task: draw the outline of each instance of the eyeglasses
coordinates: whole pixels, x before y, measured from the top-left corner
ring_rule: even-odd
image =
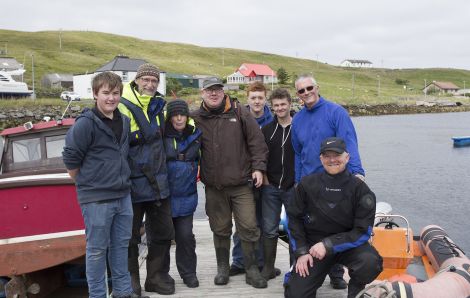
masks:
[[[158,84],[159,80],[157,79],[141,78],[139,79],[146,84],[152,83],[153,84]]]
[[[308,86],[308,87],[298,90],[297,91],[298,94],[303,94],[307,91],[309,92],[313,90],[314,88],[314,86]]]
[[[208,89],[204,89],[204,91],[210,94],[214,92],[217,93],[219,93],[223,91],[223,88],[206,88]]]

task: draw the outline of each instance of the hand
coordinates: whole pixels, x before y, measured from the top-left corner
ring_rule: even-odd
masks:
[[[298,273],[301,277],[305,277],[309,275],[309,267],[313,267],[313,259],[311,255],[310,254],[307,254],[303,255],[297,259],[295,269],[297,274]]]
[[[269,181],[266,174],[263,174],[263,185],[269,185]]]
[[[319,242],[310,248],[309,253],[311,256],[320,260],[321,260],[325,257],[326,253],[326,249],[323,243],[324,242]]]
[[[256,170],[252,173],[252,177],[253,181],[255,187],[258,188],[263,184],[263,175],[261,171],[257,170]]]
[[[353,175],[355,175],[355,176],[364,182],[365,182],[365,176],[361,174],[357,173]]]

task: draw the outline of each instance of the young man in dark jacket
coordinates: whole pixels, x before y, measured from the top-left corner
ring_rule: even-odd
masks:
[[[296,258],[296,263],[286,284],[285,297],[316,297],[316,291],[322,284],[330,268],[336,264],[342,264],[349,268],[350,281],[348,287],[348,298],[354,298],[369,283],[373,281],[382,270],[382,259],[377,251],[367,242],[371,235],[374,222],[376,201],[375,195],[361,179],[351,174],[346,168],[349,158],[345,142],[340,138],[333,137],[325,139],[321,144],[320,160],[326,172],[308,175],[302,178],[297,187],[294,201],[288,205],[287,211],[289,220],[289,226],[294,246]]]
[[[141,297],[132,292],[130,277],[127,264],[127,249],[131,235],[131,228],[133,215],[130,194],[130,169],[127,162],[129,146],[128,140],[129,124],[129,119],[121,115],[117,109],[122,90],[122,85],[120,77],[113,73],[105,72],[97,75],[92,82],[93,93],[97,104],[92,110],[86,109],[76,120],[75,124],[67,133],[63,155],[63,160],[70,175],[75,182],[77,189],[77,195],[84,219],[87,244],[86,249],[86,274],[90,297],[105,297],[107,292],[105,281],[107,252],[109,252],[109,265],[111,269],[113,288],[113,297]]]
[[[291,126],[292,118],[290,113],[291,99],[289,92],[285,89],[276,89],[272,93],[269,99],[275,115],[274,121],[263,127],[262,130],[269,151],[266,175],[263,180],[263,185],[261,189],[263,242],[264,258],[264,266],[262,272],[262,276],[267,280],[275,277],[276,275],[274,266],[276,257],[277,245],[279,235],[278,230],[282,205],[286,206],[289,202],[293,200],[294,192],[294,153],[291,141]]]
[[[260,275],[255,254],[255,248],[259,239],[260,233],[256,223],[254,198],[250,181],[257,187],[261,186],[263,178],[263,173],[266,169],[267,147],[257,123],[246,108],[231,100],[224,92],[222,82],[218,79],[208,79],[203,82],[203,88],[201,92],[203,102],[199,110],[195,111],[192,116],[202,133],[201,181],[205,184],[206,196],[206,210],[214,236],[218,273],[213,281],[217,285],[223,285],[229,282],[229,269],[230,237],[232,233],[232,214],[233,214],[237,231],[240,236],[246,272],[246,282],[257,288],[263,288],[267,286],[267,282]]]

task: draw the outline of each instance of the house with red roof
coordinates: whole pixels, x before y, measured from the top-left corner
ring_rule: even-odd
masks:
[[[460,89],[458,86],[451,82],[447,82],[433,81],[433,82],[429,84],[424,88],[423,89],[423,93],[427,94],[432,93],[437,93],[442,94],[446,93],[451,94],[455,94]]]
[[[277,83],[277,75],[275,71],[271,69],[268,65],[264,64],[257,64],[243,63],[235,72],[227,77],[227,84],[247,84],[254,81],[260,81],[266,84]]]

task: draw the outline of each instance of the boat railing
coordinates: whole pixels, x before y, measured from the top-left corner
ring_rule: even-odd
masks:
[[[391,214],[376,214],[375,217],[376,221],[378,219],[377,223],[374,225],[377,226],[382,224],[386,224],[388,228],[389,227],[392,228],[393,226],[400,227],[393,219],[396,218],[403,220],[406,223],[405,234],[407,242],[407,253],[409,253],[411,249],[412,238],[413,236],[410,231],[410,226],[409,222],[405,217],[401,215]]]

